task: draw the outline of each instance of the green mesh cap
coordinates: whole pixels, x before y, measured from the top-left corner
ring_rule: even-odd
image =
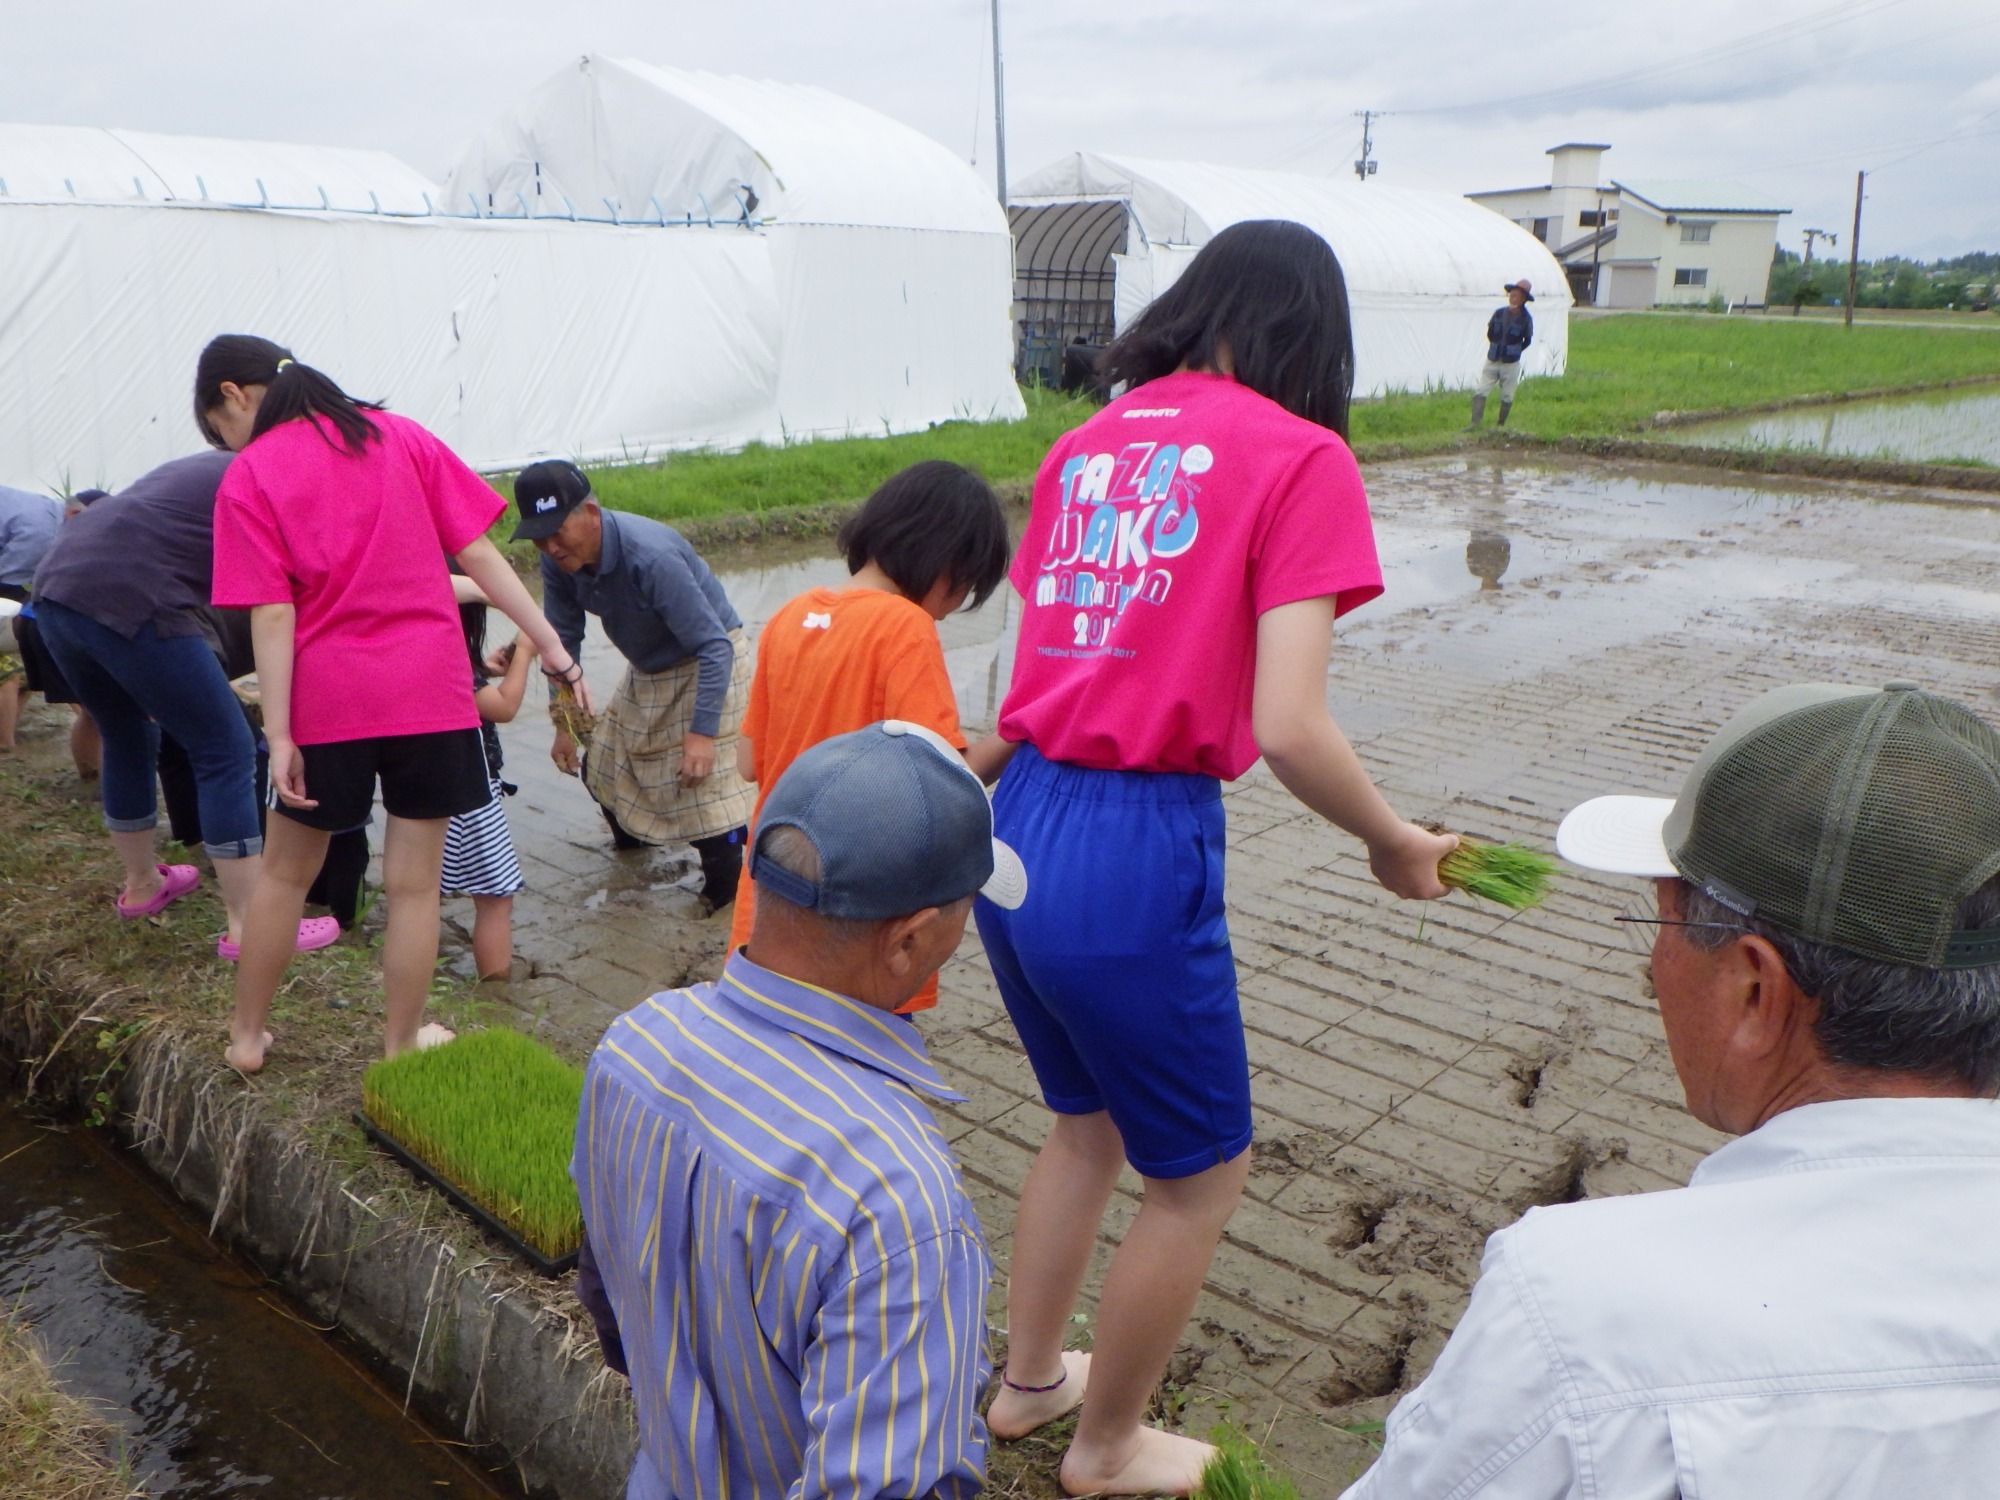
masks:
[[[1875,959],[1930,968],[1966,968],[2000,963],[2000,931],[1955,932],[1954,918],[1963,901],[2000,870],[2000,736],[1968,708],[1902,681],[1878,691],[1807,683],[1767,692],[1730,720],[1698,757],[1660,831],[1667,856],[1681,875],[1727,906],[1798,937]]]

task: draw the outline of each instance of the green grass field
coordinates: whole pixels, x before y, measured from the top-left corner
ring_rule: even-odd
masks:
[[[377,1062],[363,1075],[363,1107],[370,1120],[552,1260],[576,1249],[582,1234],[581,1208],[568,1172],[584,1074],[528,1037],[503,1027],[468,1033],[442,1046]]]
[[[1977,377],[2000,378],[2000,338],[1983,329],[1911,328],[1880,322],[1849,329],[1825,322],[1634,315],[1572,320],[1567,375],[1524,383],[1508,431],[1535,438],[1598,437],[1633,434],[1663,411],[1730,411],[1786,399],[1885,388],[1912,388]],[[748,514],[769,509],[859,501],[885,478],[918,459],[943,458],[969,465],[999,484],[1027,482],[1054,439],[1089,416],[1094,406],[1045,391],[1027,391],[1029,415],[1014,423],[951,422],[919,434],[757,446],[732,454],[697,452],[626,468],[593,467],[592,482],[606,505],[670,520]],[[1466,391],[1395,395],[1355,405],[1351,438],[1362,460],[1447,450],[1460,444],[1469,409]]]

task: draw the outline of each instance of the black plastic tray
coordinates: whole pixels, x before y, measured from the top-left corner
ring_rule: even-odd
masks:
[[[561,1275],[577,1266],[578,1254],[574,1251],[553,1259],[544,1255],[514,1231],[415,1155],[361,1112],[357,1111],[353,1118],[371,1141],[397,1160],[421,1180],[438,1191],[463,1213],[475,1221],[538,1272],[550,1277]]]

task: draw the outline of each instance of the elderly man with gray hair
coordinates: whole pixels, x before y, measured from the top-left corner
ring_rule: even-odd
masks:
[[[1651,970],[1667,1042],[1692,1114],[1738,1138],[1703,1160],[1686,1189],[1538,1209],[1491,1239],[1471,1303],[1431,1374],[1390,1416],[1382,1455],[1347,1500],[1520,1500],[1589,1495],[1634,1500],[1926,1500],[2000,1493],[2000,1016],[2000,737],[1966,707],[1898,681],[1879,692],[1816,684],[1780,688],[1752,702],[1703,750],[1677,798],[1598,797],[1564,819],[1557,846],[1574,864],[1655,880],[1659,907]]]
[[[989,1372],[984,1318],[991,1263],[952,1153],[920,1096],[957,1100],[932,1067],[917,1029],[895,1013],[957,949],[976,893],[1013,908],[1026,897],[1026,875],[1012,851],[995,839],[987,794],[955,748],[926,727],[891,720],[819,743],[794,760],[765,802],[751,864],[760,895],[749,945],[730,956],[721,980],[654,996],[612,1025],[587,1069],[573,1168],[587,1228],[578,1285],[614,1368],[630,1371],[640,1439],[627,1500],[928,1497],[969,1500],[983,1484],[987,1432],[978,1407]]]

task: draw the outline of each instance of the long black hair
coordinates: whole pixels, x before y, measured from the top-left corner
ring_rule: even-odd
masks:
[[[266,388],[253,425],[252,439],[287,421],[303,417],[322,418],[339,431],[342,447],[355,454],[379,434],[363,413],[382,410],[381,403],[352,399],[328,375],[296,361],[287,349],[265,338],[229,333],[212,339],[199,356],[194,391],[194,415],[200,431],[214,446],[223,446],[207,415],[223,402],[221,387],[226,381],[241,387],[260,385]]]
[[[1342,269],[1328,242],[1302,224],[1282,220],[1237,222],[1211,238],[1185,270],[1101,356],[1097,370],[1104,381],[1137,386],[1186,366],[1220,370],[1219,351],[1226,346],[1236,380],[1295,414],[1346,437],[1354,369],[1349,303]]]
[[[885,481],[840,529],[836,540],[853,574],[875,561],[904,594],[920,603],[940,579],[970,591],[972,608],[983,604],[1006,575],[1011,549],[1005,514],[997,494],[980,474],[942,459],[915,463]]]

